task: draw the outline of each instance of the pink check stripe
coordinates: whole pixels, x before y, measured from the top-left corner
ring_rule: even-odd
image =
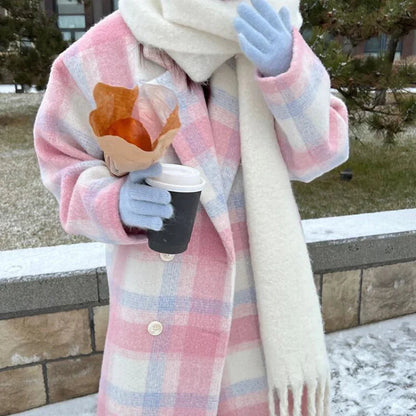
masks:
[[[304,40],[299,32],[295,29],[293,33],[294,37],[293,57],[291,66],[287,72],[274,78],[261,78],[257,72],[257,79],[262,90],[265,100],[274,116],[276,121],[275,126],[281,151],[289,172],[290,179],[305,182],[309,182],[321,175],[346,161],[349,155],[348,124],[348,114],[344,103],[338,98],[329,95],[330,80],[328,74],[322,64]],[[326,129],[321,128],[324,122],[321,115],[326,113],[329,108],[329,117]],[[303,142],[302,149],[297,150],[298,145],[294,145],[295,142]]]

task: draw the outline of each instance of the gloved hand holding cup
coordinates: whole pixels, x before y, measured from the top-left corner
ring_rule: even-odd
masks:
[[[188,166],[173,164],[162,164],[162,171],[160,175],[146,178],[146,183],[152,187],[161,191],[169,191],[174,212],[172,217],[163,221],[163,227],[161,231],[148,230],[148,244],[150,248],[158,252],[168,254],[175,254],[184,252],[187,248],[190,240],[195,219],[202,190],[205,185],[205,181],[200,175],[198,170]]]
[[[171,195],[167,190],[156,188],[152,188],[144,183],[145,178],[149,176],[156,176],[160,175],[162,171],[162,167],[160,163],[155,163],[146,169],[134,171],[129,173],[125,182],[121,188],[119,202],[119,210],[121,219],[124,225],[149,230],[158,231],[162,229],[163,221],[173,215],[173,208],[170,203],[171,199]]]
[[[199,171],[191,167],[173,164],[164,164],[156,163],[147,169],[130,172],[120,191],[119,209],[122,222],[127,226],[136,227],[147,230],[149,248],[158,252],[168,254],[176,254],[186,251],[190,239],[202,189],[206,183],[200,176]]]

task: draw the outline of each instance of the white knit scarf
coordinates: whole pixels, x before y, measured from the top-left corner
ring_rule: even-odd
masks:
[[[167,52],[186,73],[196,82],[206,81],[228,58],[236,56],[241,144],[241,150],[250,250],[256,291],[260,330],[265,357],[269,390],[269,413],[274,416],[274,394],[278,396],[280,404],[280,416],[289,416],[288,394],[290,390],[293,396],[293,416],[301,416],[301,403],[303,388],[307,388],[308,411],[307,416],[328,416],[330,412],[330,374],[318,297],[315,289],[312,270],[303,233],[298,210],[293,194],[287,170],[275,136],[274,120],[254,79],[254,67],[241,52],[233,25],[238,0],[120,0],[119,6],[122,17],[140,43],[162,49]],[[277,11],[283,4],[290,10],[293,25],[299,29],[302,21],[299,11],[299,0],[268,0]]]

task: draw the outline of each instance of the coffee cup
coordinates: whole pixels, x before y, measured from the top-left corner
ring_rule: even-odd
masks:
[[[148,230],[148,245],[151,249],[160,253],[173,254],[177,254],[186,251],[190,240],[201,193],[205,183],[198,170],[188,166],[173,164],[162,163],[162,172],[159,176],[146,178],[145,182],[150,186],[168,190],[171,195],[171,203],[175,212],[172,217],[164,220],[162,230],[158,231]]]

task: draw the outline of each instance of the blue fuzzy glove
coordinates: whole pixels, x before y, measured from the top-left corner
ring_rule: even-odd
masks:
[[[122,222],[127,226],[149,229],[157,231],[161,230],[163,223],[163,219],[170,218],[173,214],[173,208],[170,203],[171,199],[171,195],[167,190],[156,188],[143,184],[144,179],[148,177],[159,176],[162,170],[160,163],[156,163],[147,169],[134,171],[129,174],[126,181],[121,188],[119,200],[119,211]]]
[[[259,70],[263,76],[276,76],[288,70],[292,57],[292,47],[293,41],[292,32],[292,28],[289,11],[286,7],[282,7],[278,13],[268,4],[266,0],[250,0],[254,8],[245,3],[240,3],[237,9],[239,16],[234,19],[234,26],[238,34],[239,41],[241,48],[244,53],[255,65]]]

